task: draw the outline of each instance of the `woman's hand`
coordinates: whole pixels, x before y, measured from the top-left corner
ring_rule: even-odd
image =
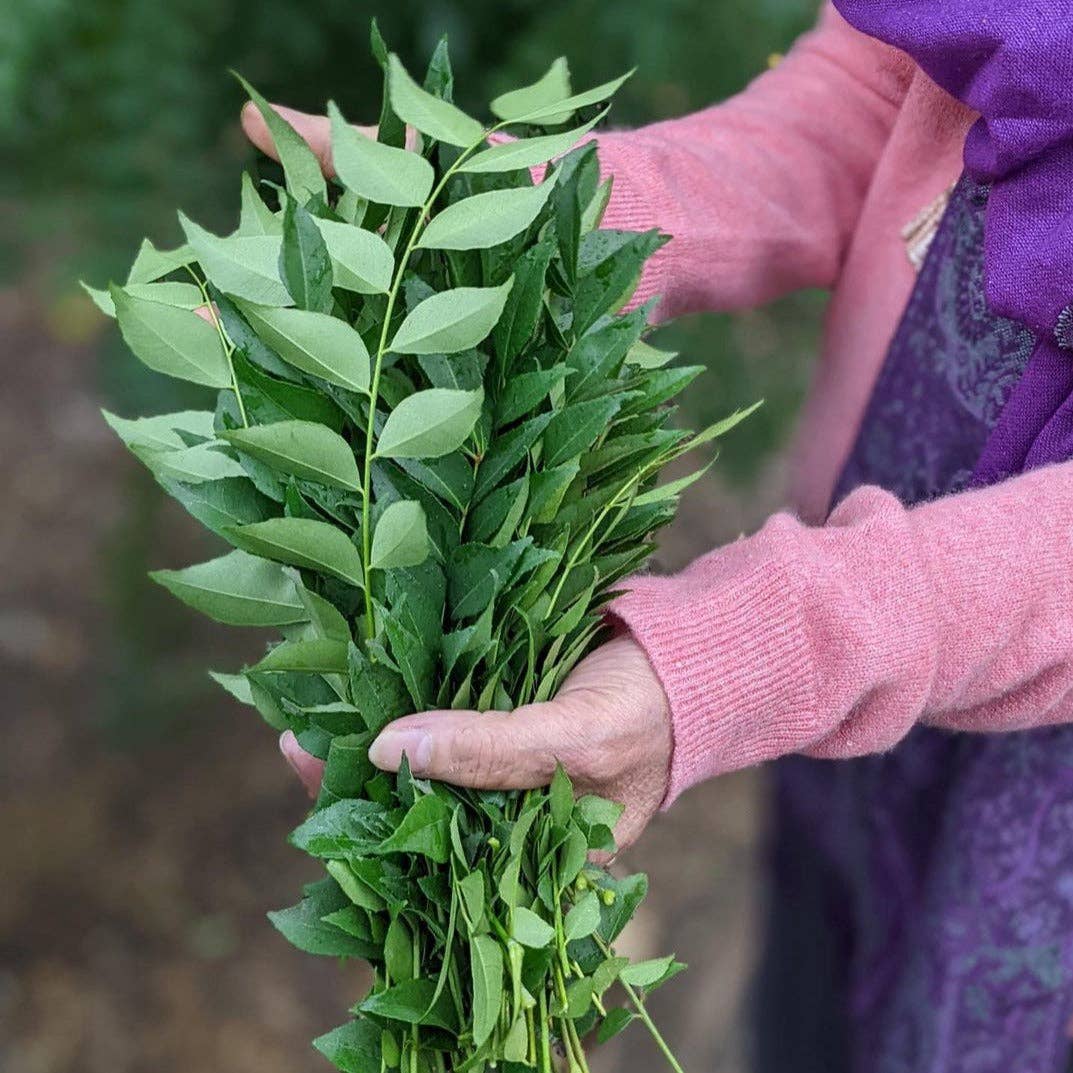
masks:
[[[330,124],[327,117],[309,114],[287,107],[273,104],[272,106],[308,144],[317,158],[325,177],[332,178],[335,174],[332,158]],[[278,160],[278,155],[271,135],[259,110],[251,101],[242,108],[241,121],[245,134],[254,145],[268,156]],[[354,124],[354,128],[375,141],[377,135],[377,127]],[[417,143],[416,131],[407,127],[407,148],[414,148]]]
[[[561,761],[580,793],[592,793],[626,805],[615,835],[621,848],[633,843],[658,809],[667,790],[672,744],[669,702],[641,647],[626,636],[614,639],[591,654],[571,674],[554,700],[522,707],[511,713],[459,711],[428,712],[403,718],[386,727],[370,748],[370,759],[383,770],[396,771],[404,752],[415,775],[481,789],[528,789],[548,784]],[[281,740],[281,750],[312,794],[319,786],[323,764],[302,751],[289,731]]]

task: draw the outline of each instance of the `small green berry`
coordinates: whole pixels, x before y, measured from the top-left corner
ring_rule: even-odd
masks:
[[[601,892],[601,899],[604,905],[610,907],[616,902],[616,892],[610,889],[606,889]]]

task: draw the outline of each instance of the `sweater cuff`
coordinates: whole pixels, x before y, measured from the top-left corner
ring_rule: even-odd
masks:
[[[627,627],[646,653],[669,699],[673,730],[673,749],[669,788],[662,807],[667,808],[686,790],[705,779],[758,764],[792,751],[814,733],[816,692],[806,633],[798,601],[790,598],[790,570],[774,561],[736,563],[727,572],[719,568],[718,557],[740,558],[729,549],[701,561],[703,574],[722,574],[717,583],[707,576],[703,585],[688,573],[675,578],[636,577],[628,583],[629,590],[612,604],[608,613]]]

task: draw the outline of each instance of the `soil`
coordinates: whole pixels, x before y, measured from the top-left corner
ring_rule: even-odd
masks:
[[[74,333],[15,291],[0,291],[0,333],[4,386],[0,394],[0,562],[0,679],[5,741],[0,753],[0,1067],[10,1073],[293,1073],[326,1069],[308,1040],[338,1023],[368,983],[363,966],[343,967],[293,951],[267,924],[264,912],[292,902],[301,883],[316,876],[316,866],[283,842],[306,806],[267,729],[204,682],[204,667],[232,668],[257,649],[245,638],[208,627],[170,602],[143,578],[148,546],[155,566],[183,564],[207,548],[194,523],[156,493],[98,418],[95,340],[69,341]],[[702,787],[659,821],[617,867],[649,871],[653,894],[624,942],[631,954],[676,952],[694,968],[652,999],[653,1012],[690,1073],[741,1073],[744,988],[754,949],[760,797],[755,778],[741,775]],[[671,567],[748,526],[750,515],[715,486],[694,497],[665,543],[664,560]],[[639,1027],[594,1055],[594,1073],[652,1073],[662,1062]]]

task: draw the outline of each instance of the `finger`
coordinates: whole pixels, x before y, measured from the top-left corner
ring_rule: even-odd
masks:
[[[286,761],[299,778],[311,798],[316,798],[319,792],[324,770],[324,762],[303,751],[292,731],[285,731],[279,741],[280,749]]]
[[[330,129],[329,120],[324,116],[316,116],[283,106],[272,104],[273,109],[290,124],[309,146],[317,158],[326,177],[331,178],[335,175],[332,163]],[[248,101],[241,111],[241,123],[244,131],[252,143],[268,156],[278,160],[279,155],[264,119],[256,105]]]
[[[404,753],[414,774],[467,787],[482,789],[531,789],[549,784],[558,762],[573,751],[571,721],[561,705],[551,702],[522,708],[512,713],[456,711],[431,712],[403,718],[389,725],[374,742],[368,755],[375,765],[385,770],[397,771]]]

